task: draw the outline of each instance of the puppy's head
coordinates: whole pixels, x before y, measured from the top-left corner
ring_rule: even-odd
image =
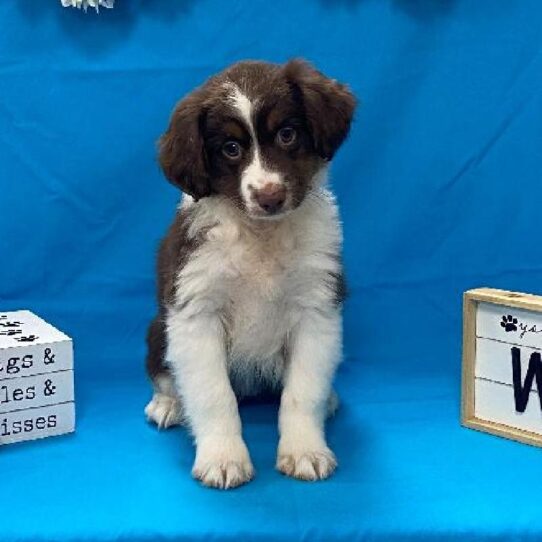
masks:
[[[303,61],[293,60],[282,66],[260,62],[240,62],[212,78],[176,105],[167,131],[159,141],[160,162],[166,176],[170,181],[195,199],[216,195],[225,197],[249,216],[256,219],[277,218],[300,205],[305,196],[318,181],[319,173],[332,158],[348,134],[356,100],[345,86],[326,77]]]

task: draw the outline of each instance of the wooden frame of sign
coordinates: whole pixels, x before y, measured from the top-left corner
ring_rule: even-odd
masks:
[[[463,319],[463,353],[461,418],[464,426],[528,444],[542,447],[542,296],[485,288],[464,292]]]

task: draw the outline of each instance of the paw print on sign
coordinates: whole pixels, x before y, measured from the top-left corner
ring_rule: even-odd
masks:
[[[517,331],[517,326],[518,322],[517,318],[516,318],[511,315],[504,315],[500,324],[505,330],[506,332]]]

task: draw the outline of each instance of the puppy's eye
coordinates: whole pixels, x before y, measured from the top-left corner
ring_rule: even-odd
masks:
[[[241,146],[235,141],[228,141],[222,145],[222,152],[224,156],[231,160],[238,160],[241,156]]]
[[[277,140],[280,145],[284,147],[288,147],[292,145],[296,142],[297,138],[297,131],[293,127],[289,126],[283,126],[277,133]]]

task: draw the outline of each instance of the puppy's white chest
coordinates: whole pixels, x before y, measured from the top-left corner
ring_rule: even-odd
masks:
[[[270,293],[281,280],[288,268],[291,268],[295,257],[295,240],[288,230],[264,229],[255,232],[244,230],[233,224],[219,224],[208,233],[209,243],[209,251],[214,252],[216,257],[221,259],[223,274],[229,288],[233,282],[241,283],[245,288],[258,291],[263,294]]]
[[[270,246],[264,243],[260,246],[256,246],[252,243],[247,243],[234,250],[229,259],[232,275],[232,282],[237,283],[239,290],[231,293],[235,298],[239,293],[242,297],[247,292],[251,292],[255,297],[270,301],[280,296],[285,291],[283,290],[288,267],[292,265],[292,256],[286,248],[282,247]]]
[[[323,193],[316,195],[300,209],[280,222],[254,225],[248,224],[218,202],[204,202],[192,218],[191,229],[194,238],[200,234],[198,245],[187,259],[178,276],[176,305],[182,313],[187,328],[191,319],[202,317],[214,319],[223,327],[229,375],[234,389],[242,395],[256,393],[264,386],[279,387],[283,377],[289,340],[305,312],[316,306],[328,306],[331,300],[327,282],[338,270],[337,249],[340,244],[340,230],[332,200]]]
[[[254,238],[250,236],[242,236],[229,246],[224,244],[222,252],[225,264],[225,273],[223,286],[231,328],[230,332],[233,348],[254,350],[254,343],[259,339],[261,353],[269,353],[269,349],[277,349],[278,334],[283,336],[289,307],[288,299],[291,289],[290,278],[297,272],[296,267],[297,260],[294,252],[292,239],[274,238],[270,239]]]

